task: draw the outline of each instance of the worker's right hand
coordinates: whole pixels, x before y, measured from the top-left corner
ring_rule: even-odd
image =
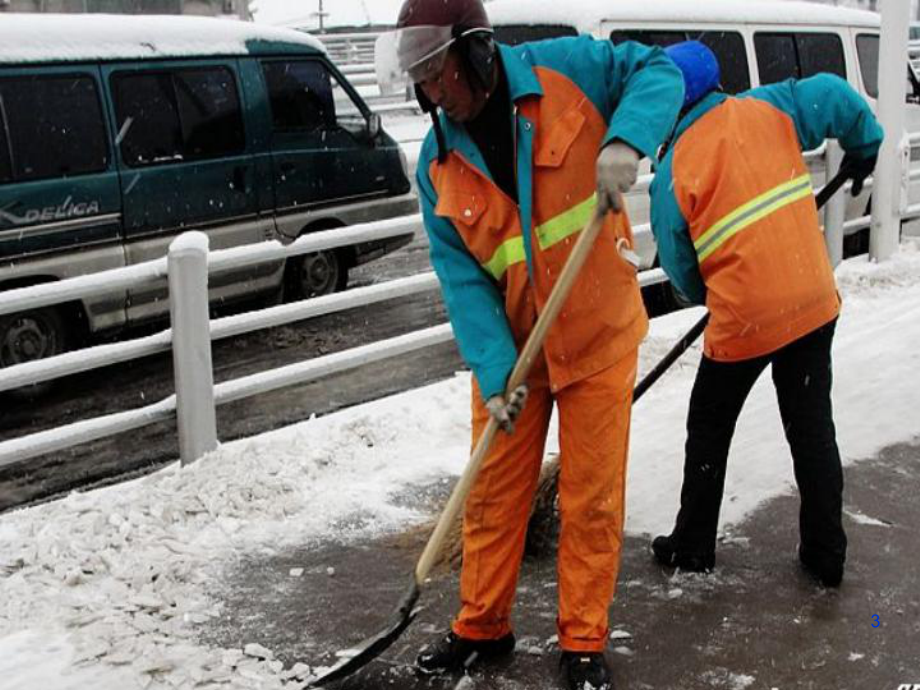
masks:
[[[526,384],[520,384],[509,394],[507,401],[503,395],[496,395],[489,398],[486,402],[486,408],[502,430],[510,434],[514,432],[514,425],[524,406],[528,393],[528,388]]]

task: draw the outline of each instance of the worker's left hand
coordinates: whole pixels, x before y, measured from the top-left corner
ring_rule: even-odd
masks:
[[[528,388],[526,384],[520,384],[509,394],[507,399],[502,395],[496,395],[489,398],[486,402],[486,407],[501,429],[507,433],[513,433],[515,421],[522,411],[528,395]]]
[[[599,211],[604,214],[611,210],[618,212],[622,210],[623,206],[622,194],[628,191],[636,183],[640,157],[637,151],[627,144],[619,140],[615,140],[602,148],[597,159],[597,190]]]

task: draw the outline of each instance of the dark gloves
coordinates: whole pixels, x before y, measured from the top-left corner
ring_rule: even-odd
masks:
[[[854,197],[859,195],[862,191],[865,179],[872,174],[876,164],[877,158],[877,153],[866,158],[860,158],[850,153],[846,153],[841,164],[841,172],[845,173],[845,177],[852,181],[852,186],[851,193]]]

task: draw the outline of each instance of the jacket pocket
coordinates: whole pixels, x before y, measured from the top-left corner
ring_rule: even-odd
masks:
[[[535,166],[557,168],[561,166],[573,144],[585,124],[585,116],[578,108],[571,108],[552,123],[538,139],[534,158]]]
[[[446,191],[439,196],[435,211],[436,215],[449,218],[455,222],[470,227],[477,223],[487,209],[486,195],[463,191]]]

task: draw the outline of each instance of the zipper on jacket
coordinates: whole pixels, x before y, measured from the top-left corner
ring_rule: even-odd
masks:
[[[512,110],[512,123],[513,143],[512,147],[513,153],[513,174],[516,196],[516,205],[520,211],[520,205],[521,191],[518,186],[517,156],[518,144],[517,126],[518,122],[518,106],[513,103]]]

